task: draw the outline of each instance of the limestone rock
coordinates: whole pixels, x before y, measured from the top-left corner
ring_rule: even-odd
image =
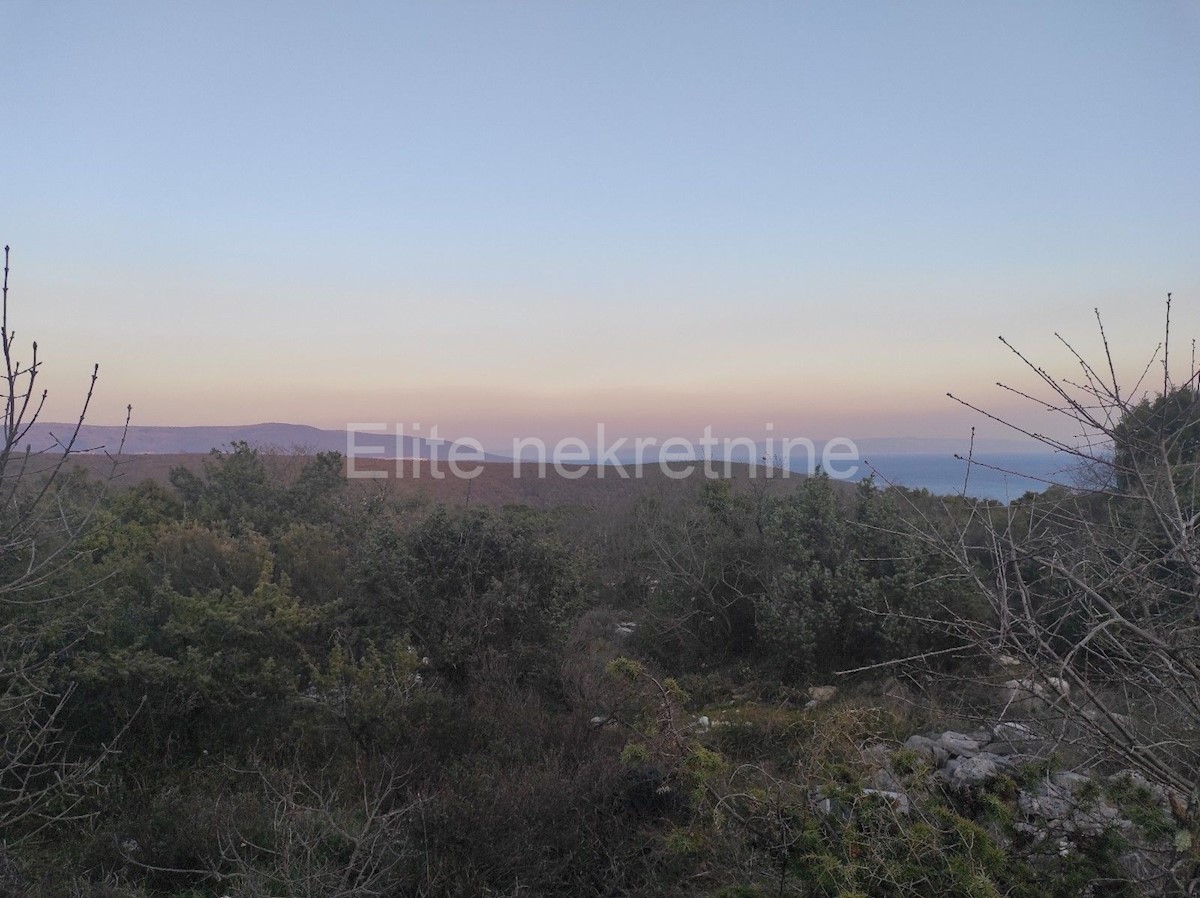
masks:
[[[1039,742],[1037,735],[1027,727],[1018,723],[1005,721],[998,724],[992,729],[991,738],[984,747],[986,751],[1003,756],[1027,753],[1031,753],[1037,749]]]
[[[866,788],[861,791],[864,796],[872,796],[877,797],[886,801],[899,813],[903,815],[908,815],[910,811],[910,801],[908,796],[903,791]]]
[[[828,685],[820,686],[809,687],[807,693],[812,702],[819,704],[828,702],[837,696],[838,690],[836,686]]]
[[[953,786],[960,789],[967,789],[981,784],[997,776],[999,772],[996,762],[991,758],[980,756],[954,758],[947,762],[941,772],[942,777]]]
[[[971,756],[979,752],[981,748],[980,742],[964,734],[951,731],[947,731],[938,736],[937,743],[951,756]]]
[[[905,741],[904,747],[909,750],[927,755],[939,766],[949,760],[949,753],[936,741],[928,737],[920,735],[912,735]]]

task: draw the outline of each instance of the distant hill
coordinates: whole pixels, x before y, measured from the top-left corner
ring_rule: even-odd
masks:
[[[327,430],[304,425],[280,423],[263,423],[247,425],[217,426],[130,426],[123,449],[126,455],[207,453],[214,448],[228,448],[232,443],[243,441],[256,448],[312,454],[317,452],[334,451],[347,455],[347,433],[342,430]],[[357,432],[354,441],[359,455],[386,458],[446,458],[452,443],[445,441],[431,441],[410,436],[397,437],[394,433],[367,433]],[[119,426],[83,425],[75,449],[84,452],[113,452],[120,446],[123,428]],[[37,424],[25,440],[34,451],[52,449],[72,433],[74,425],[63,423]],[[496,460],[490,456],[476,456],[463,446],[458,457],[463,459],[478,458]]]
[[[335,451],[347,455],[347,433],[343,430],[323,429],[310,426],[284,423],[260,423],[245,425],[209,426],[130,426],[124,449],[125,454],[184,454],[207,453],[214,448],[225,448],[235,442],[243,441],[257,448],[296,453]],[[399,438],[393,433],[358,433],[354,437],[359,457],[404,458],[446,458],[452,441],[434,441],[407,435]],[[926,438],[860,438],[855,441],[861,455],[967,454],[970,439]],[[76,449],[83,452],[114,451],[120,443],[122,428],[118,426],[83,425]],[[35,451],[53,448],[71,433],[74,425],[67,423],[36,424],[26,440]],[[974,448],[976,452],[1007,453],[1044,453],[1046,448],[1030,439],[977,439]],[[458,450],[462,459],[477,458],[487,461],[509,461],[508,456],[489,453],[476,457],[464,446]],[[732,462],[749,462],[752,452],[739,446],[728,455]],[[624,464],[633,461],[635,452],[624,448],[615,454]],[[658,450],[650,447],[643,456],[649,463],[658,459]],[[761,446],[752,453],[756,459],[761,458],[765,450]],[[817,439],[816,444],[818,451],[826,441]]]
[[[523,464],[517,474],[511,462],[491,462],[481,465],[481,474],[471,481],[448,476],[443,465],[440,479],[433,476],[428,462],[404,462],[399,472],[396,462],[370,458],[356,463],[358,471],[376,471],[386,475],[380,479],[351,479],[346,486],[351,497],[387,495],[394,498],[459,505],[474,504],[497,507],[512,504],[544,508],[571,506],[599,510],[627,509],[646,496],[656,496],[666,501],[694,495],[705,481],[701,475],[678,480],[667,477],[656,464],[647,466],[643,477],[623,479],[611,468],[588,467],[581,478],[563,478],[550,465],[544,477],[539,477],[537,465]],[[132,487],[148,479],[168,485],[171,470],[181,466],[199,474],[203,469],[208,453],[164,454],[126,454],[117,466],[112,486],[118,489]],[[267,468],[288,483],[311,457],[300,454],[266,456]],[[75,464],[97,476],[107,477],[114,472],[107,458],[96,453],[77,456]],[[758,486],[777,494],[794,489],[806,479],[799,474],[786,478],[775,478]],[[748,467],[734,463],[729,478],[736,489],[751,489]],[[834,488],[852,494],[854,484],[834,481]]]

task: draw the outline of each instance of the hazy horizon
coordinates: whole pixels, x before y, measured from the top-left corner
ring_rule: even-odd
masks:
[[[608,425],[647,436],[715,429],[757,435],[768,421],[788,435],[953,438],[1004,435],[943,395],[949,390],[1005,415],[1020,407],[994,380],[1029,389],[1032,379],[995,339],[998,333],[1067,374],[1075,363],[1053,336],[1057,330],[1095,353],[1094,306],[1104,312],[1122,370],[1136,376],[1160,338],[1164,297],[1174,291],[1177,333],[1200,333],[1200,167],[1200,8],[1191,3],[925,4],[354,4],[13,4],[5,6],[9,136],[0,150],[6,203],[0,241],[13,244],[11,291],[18,346],[39,339],[51,396],[47,419],[71,418],[95,360],[103,375],[89,421],[114,424],[132,402],[135,424],[179,426],[277,420],[335,429],[352,422],[422,423],[487,439],[515,432],[555,437]]]
[[[378,423],[356,423],[357,430],[327,429],[282,422],[263,422],[246,424],[165,426],[84,424],[75,443],[75,452],[111,452],[121,445],[124,455],[205,454],[214,449],[226,450],[239,441],[273,452],[310,454],[334,450],[346,457],[395,459],[426,457],[431,444],[445,447],[434,454],[445,458],[445,448],[455,444],[458,458],[509,463],[515,460],[555,459],[568,463],[629,465],[641,458],[653,464],[663,457],[724,460],[787,465],[798,471],[823,464],[827,445],[837,462],[851,456],[856,462],[891,459],[928,457],[946,461],[966,457],[1040,458],[1039,464],[1048,469],[1076,464],[1077,458],[1029,437],[906,437],[831,435],[808,437],[771,430],[758,433],[707,431],[647,438],[645,433],[615,431],[600,425],[590,433],[579,431],[556,438],[522,433],[482,441],[473,433],[430,433],[427,427],[416,430]],[[75,428],[74,422],[37,422],[22,443],[37,452],[55,449]]]

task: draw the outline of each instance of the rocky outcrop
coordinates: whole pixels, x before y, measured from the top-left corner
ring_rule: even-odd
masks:
[[[872,772],[862,795],[884,798],[903,815],[931,789],[941,788],[969,799],[1004,776],[1013,818],[1009,837],[1021,842],[1026,850],[1068,856],[1082,845],[1115,831],[1129,847],[1120,860],[1131,880],[1147,883],[1168,881],[1174,873],[1173,866],[1184,862],[1179,845],[1192,837],[1174,823],[1173,810],[1184,799],[1127,771],[1108,777],[1073,771],[1047,769],[1051,746],[1025,724],[1003,721],[987,729],[965,733],[954,731],[910,736],[899,749],[877,743],[862,748],[863,762]],[[911,772],[913,761],[925,765],[925,776],[904,776],[900,771]]]

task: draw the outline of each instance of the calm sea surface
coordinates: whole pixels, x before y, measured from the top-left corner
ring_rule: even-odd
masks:
[[[1048,485],[1047,481],[1071,485],[1074,481],[1071,460],[1059,454],[999,454],[977,453],[968,478],[966,462],[955,459],[951,454],[886,454],[866,455],[860,471],[852,480],[860,480],[872,473],[867,463],[878,472],[878,485],[884,486],[883,479],[895,484],[915,489],[926,489],[935,494],[957,494],[963,491],[965,479],[967,495],[1006,501],[1017,498],[1028,491],[1043,491]]]

